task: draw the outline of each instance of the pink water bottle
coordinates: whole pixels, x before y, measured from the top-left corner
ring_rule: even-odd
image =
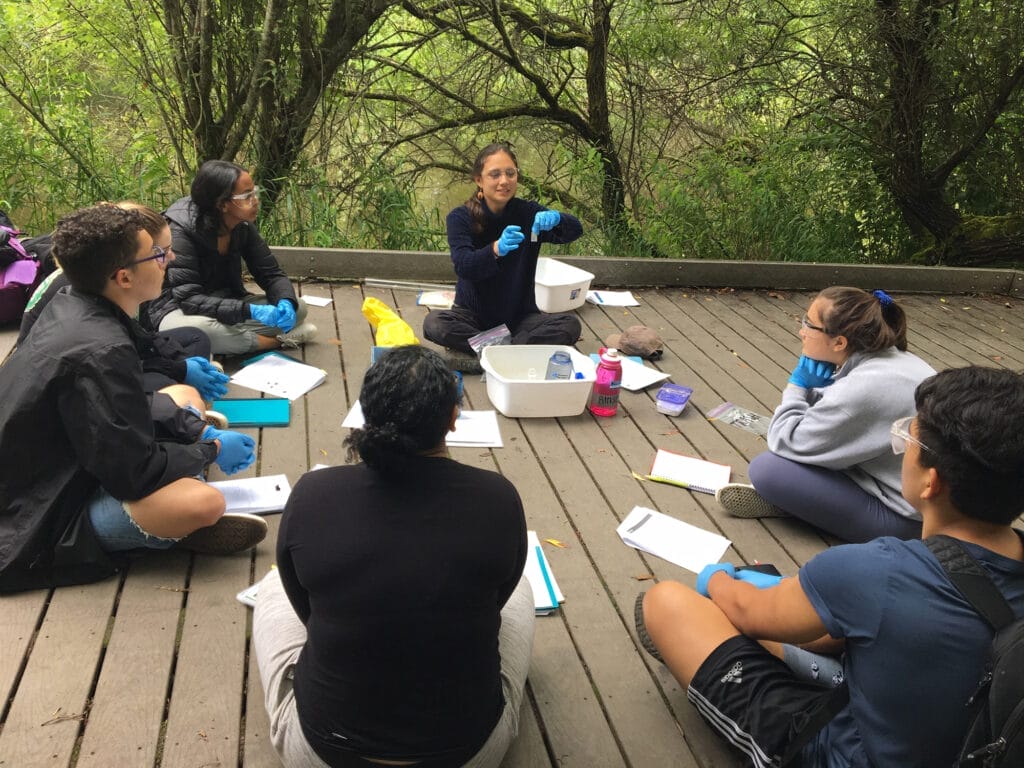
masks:
[[[596,380],[593,386],[589,409],[594,415],[606,417],[615,415],[617,411],[622,375],[621,359],[617,350],[613,348],[602,350],[599,364],[596,373]]]

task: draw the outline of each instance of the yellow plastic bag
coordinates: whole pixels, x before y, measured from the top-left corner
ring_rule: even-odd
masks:
[[[411,327],[390,308],[378,299],[369,296],[364,301],[361,309],[362,313],[374,328],[376,346],[389,347],[420,344]]]

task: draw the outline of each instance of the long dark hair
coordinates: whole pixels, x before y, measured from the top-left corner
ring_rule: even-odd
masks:
[[[214,159],[203,162],[191,184],[190,193],[191,200],[198,210],[200,225],[206,229],[219,230],[222,222],[221,204],[231,199],[237,180],[246,169],[232,162]]]
[[[830,302],[832,306],[822,313],[822,321],[827,333],[833,336],[841,335],[847,338],[849,352],[876,352],[895,346],[902,351],[907,351],[907,325],[905,312],[890,296],[882,291],[867,292],[859,288],[839,286],[832,286],[822,290],[817,297]]]
[[[508,153],[518,170],[518,160],[510,145],[502,142],[488,144],[479,152],[474,163],[471,175],[474,180],[482,174],[484,166],[488,158],[500,152]],[[484,213],[482,201],[483,197],[482,190],[478,187],[465,203],[470,212],[473,224],[474,233],[482,232],[484,225]]]
[[[352,431],[344,442],[349,462],[358,456],[370,467],[381,472],[396,473],[403,469],[410,458],[439,446],[447,433],[453,409],[458,401],[456,378],[438,353],[417,345],[395,347],[384,354],[369,370],[364,379],[359,398],[364,417],[364,427]]]

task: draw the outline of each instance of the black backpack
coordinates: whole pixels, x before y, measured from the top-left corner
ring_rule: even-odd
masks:
[[[994,630],[994,637],[982,679],[966,705],[970,710],[970,724],[954,768],[1019,768],[1024,765],[1024,618],[1017,618],[1009,605],[981,566],[958,539],[942,535],[926,538],[925,543],[936,557],[952,583]]]

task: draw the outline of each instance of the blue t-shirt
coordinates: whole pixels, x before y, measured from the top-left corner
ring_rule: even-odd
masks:
[[[884,537],[865,544],[839,546],[817,555],[799,571],[800,584],[831,636],[845,639],[845,675],[850,694],[850,703],[804,750],[805,764],[833,768],[878,766],[925,767],[951,765],[966,732],[968,713],[964,705],[977,686],[993,634],[988,626],[950,582],[939,563],[922,541]],[[971,554],[981,562],[1018,615],[1024,615],[1024,564],[968,543]]]

